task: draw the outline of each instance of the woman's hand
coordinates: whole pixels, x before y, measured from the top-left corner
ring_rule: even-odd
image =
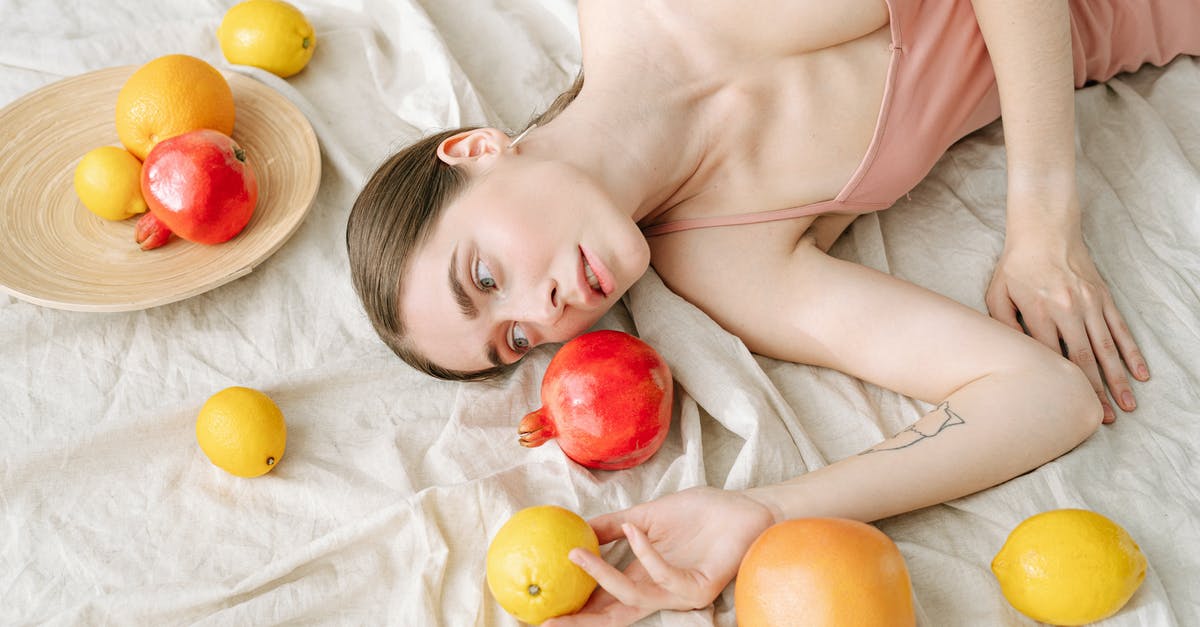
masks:
[[[1104,423],[1112,423],[1116,417],[1105,393],[1105,381],[1114,399],[1123,410],[1132,411],[1137,406],[1125,368],[1142,382],[1149,378],[1147,365],[1079,234],[1063,238],[1052,228],[1042,234],[1024,233],[1019,239],[1009,236],[986,294],[987,307],[994,318],[1022,332],[1020,317],[1031,336],[1056,351],[1061,351],[1060,338],[1067,357],[1081,368],[1104,405]]]
[[[776,520],[763,504],[741,493],[706,487],[687,489],[629,509],[600,516],[589,521],[603,545],[623,538],[628,540],[636,559],[622,572],[587,551],[573,549],[569,557],[597,580],[600,586],[579,613],[543,622],[544,627],[579,627],[593,625],[628,625],[659,610],[690,610],[708,606],[735,576],[742,559],[752,542]]]
[[[1069,6],[1064,2],[1041,2],[1037,0],[971,0],[996,76],[1004,127],[1008,180],[1006,246],[985,297],[991,316],[1021,331],[1020,314],[1031,336],[1058,352],[1065,343],[1067,357],[1083,370],[1104,406],[1104,422],[1110,423],[1116,418],[1103,387],[1106,381],[1114,399],[1127,412],[1136,408],[1125,367],[1140,381],[1149,377],[1145,362],[1083,243],[1080,228],[1080,211],[1075,185],[1074,71]]]

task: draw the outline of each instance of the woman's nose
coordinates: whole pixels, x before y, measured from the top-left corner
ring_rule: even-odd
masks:
[[[552,281],[548,281],[521,294],[511,294],[508,299],[506,311],[500,312],[501,316],[515,321],[534,325],[544,330],[551,328],[562,318],[564,306],[557,284]]]
[[[564,309],[558,290],[557,284],[551,281],[535,290],[529,315],[529,321],[533,322],[548,328],[553,327],[561,317]]]

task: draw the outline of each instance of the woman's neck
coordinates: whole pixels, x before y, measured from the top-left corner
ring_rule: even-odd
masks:
[[[549,123],[533,131],[521,144],[522,152],[566,162],[594,180],[601,189],[607,190],[616,206],[625,208],[636,223],[650,218],[677,202],[676,195],[697,170],[705,151],[705,135],[691,130],[704,127],[696,117],[697,108],[688,104],[689,97],[681,91],[673,94],[664,93],[661,86],[653,90],[660,95],[652,108],[644,107],[648,94],[629,93],[629,85],[622,85],[619,92],[602,85],[590,85],[586,83],[575,101]]]

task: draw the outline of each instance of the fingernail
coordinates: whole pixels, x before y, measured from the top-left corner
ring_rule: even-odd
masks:
[[[1133,396],[1130,392],[1124,392],[1121,397],[1122,403],[1127,411],[1131,411],[1136,409],[1136,402]]]
[[[581,557],[580,553],[580,549],[572,549],[568,554],[568,559],[573,563],[581,567],[584,567],[584,563]]]
[[[1147,366],[1143,364],[1139,364],[1138,369],[1138,374],[1140,378],[1145,379],[1149,378],[1149,374]]]
[[[1104,419],[1107,423],[1115,420],[1115,415],[1112,408],[1110,404],[1104,401],[1103,405]]]

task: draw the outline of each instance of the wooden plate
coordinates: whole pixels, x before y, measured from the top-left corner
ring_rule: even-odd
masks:
[[[208,291],[244,275],[280,248],[301,224],[314,199],[320,179],[320,156],[317,138],[305,116],[281,94],[259,82],[239,74],[224,72],[235,97],[236,117],[233,137],[245,150],[258,178],[259,196],[254,215],[241,234],[226,243],[210,246],[190,243],[177,237],[161,248],[142,252],[134,241],[135,218],[118,222],[105,221],[85,209],[73,190],[73,171],[85,152],[103,145],[121,145],[115,130],[115,104],[119,90],[138,66],[108,68],[63,80],[23,96],[0,111],[0,253],[0,290],[41,306],[78,311],[133,311],[177,301]]]

